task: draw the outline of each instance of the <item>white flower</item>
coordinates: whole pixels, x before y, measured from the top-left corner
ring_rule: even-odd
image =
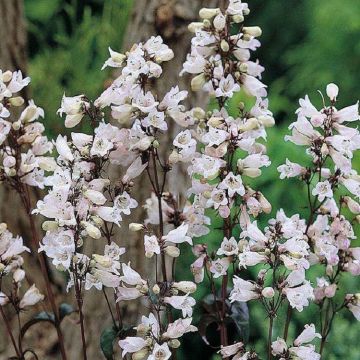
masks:
[[[284,339],[278,337],[276,341],[272,342],[271,349],[272,347],[272,354],[275,355],[279,355],[287,351],[287,345]]]
[[[138,272],[137,272],[130,267],[130,262],[127,266],[124,262],[122,265],[122,270],[124,275],[120,277],[120,280],[126,283],[126,284],[135,286],[136,285],[142,285],[144,282]]]
[[[180,310],[182,311],[182,315],[184,318],[193,316],[192,315],[193,311],[192,307],[195,306],[196,302],[195,299],[186,294],[187,295],[179,296],[164,297],[164,302],[170,305],[176,309]]]
[[[171,230],[168,234],[162,237],[163,240],[177,244],[186,242],[190,244],[190,245],[194,244],[192,242],[192,238],[186,235],[188,230],[189,226],[188,224],[182,223],[180,226],[175,229]]]
[[[172,354],[167,344],[165,343],[161,345],[160,345],[157,343],[155,343],[152,353],[147,359],[150,360],[169,360]]]
[[[293,163],[286,159],[286,164],[282,165],[280,165],[277,169],[280,173],[280,179],[295,177],[296,177],[305,173],[306,169],[304,168],[300,165],[296,163]]]
[[[221,245],[216,254],[218,255],[222,255],[229,256],[238,254],[239,251],[238,244],[235,239],[236,238],[232,237],[229,239],[228,240],[225,236],[221,244]]]
[[[40,301],[42,301],[43,300],[45,296],[41,294],[34,284],[25,292],[25,293],[23,297],[20,302],[19,306],[22,310],[23,309],[26,307],[34,305]]]
[[[333,193],[331,185],[327,179],[326,181],[322,182],[318,182],[315,187],[312,191],[312,195],[314,196],[318,196],[318,198],[320,202],[324,200],[326,197],[331,198],[333,197]]]
[[[226,78],[222,77],[219,83],[219,87],[216,89],[215,93],[216,97],[229,97],[229,98],[233,96],[233,93],[240,90],[240,86],[236,83],[235,83],[234,79],[230,73]]]
[[[283,292],[286,296],[291,306],[292,307],[298,309],[296,310],[300,312],[304,309],[303,308],[309,305],[309,300],[313,300],[315,298],[314,295],[313,289],[310,284],[307,280],[304,284],[297,287],[291,288],[285,288],[284,287]]]
[[[174,339],[181,337],[184,334],[190,332],[196,332],[197,330],[196,326],[191,325],[192,319],[191,317],[183,319],[181,318],[176,320],[172,323],[169,324],[165,333],[162,334],[163,338],[167,338]]]
[[[299,346],[305,343],[311,342],[315,337],[321,338],[321,336],[320,334],[315,332],[315,325],[313,324],[309,324],[311,325],[305,325],[305,328],[301,334],[294,340],[294,344],[295,346]]]
[[[236,276],[235,275],[233,280],[234,284],[234,287],[231,292],[229,298],[231,302],[238,301],[242,302],[246,302],[250,300],[259,298],[260,297],[260,293],[257,285],[249,281],[244,280]]]
[[[123,351],[122,354],[123,359],[125,357],[127,353],[133,353],[138,351],[142,349],[147,345],[146,340],[140,337],[127,337],[123,340],[119,340],[119,345]]]
[[[58,135],[57,139],[55,144],[57,152],[65,159],[63,160],[72,161],[74,160],[74,157],[68,145],[66,136],[64,136]]]
[[[229,267],[230,263],[230,261],[228,257],[225,257],[220,259],[220,258],[215,260],[211,262],[210,270],[213,275],[214,278],[218,278],[218,277],[226,275],[228,267]]]
[[[151,257],[155,254],[159,255],[160,253],[160,248],[157,237],[154,235],[150,236],[146,235],[145,234],[144,239],[145,253],[147,257]]]
[[[234,175],[233,172],[229,172],[222,182],[219,184],[219,188],[227,190],[228,193],[230,197],[232,197],[236,194],[243,196],[245,193],[245,189],[243,185],[242,179],[240,175]]]
[[[159,112],[155,110],[151,112],[142,120],[142,124],[146,127],[150,127],[151,126],[159,129],[165,131],[169,128],[165,120],[164,121],[165,117],[163,112]]]
[[[122,66],[126,57],[126,56],[113,50],[109,47],[108,49],[110,54],[110,58],[107,60],[106,61],[102,67],[101,70],[105,69],[107,67],[112,67],[117,68]]]

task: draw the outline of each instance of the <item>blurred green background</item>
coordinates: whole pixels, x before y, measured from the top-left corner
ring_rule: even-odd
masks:
[[[317,90],[324,90],[327,83],[334,82],[340,86],[339,104],[343,106],[355,103],[360,96],[359,88],[360,76],[360,0],[248,0],[251,12],[246,24],[262,26],[262,48],[255,54],[266,68],[263,79],[269,88],[270,108],[274,113],[278,125],[268,132],[268,151],[273,164],[266,170],[256,185],[270,199],[274,209],[284,208],[288,216],[300,210],[305,215],[304,189],[295,181],[279,181],[276,168],[287,157],[294,162],[307,157],[294,146],[283,141],[289,123],[294,120],[294,112],[298,106],[298,98],[308,94],[317,105],[321,100]],[[110,71],[99,71],[108,54],[108,45],[117,50],[121,49],[123,37],[131,8],[132,0],[24,0],[29,36],[29,74],[32,78],[32,92],[37,104],[45,109],[48,135],[53,136],[64,129],[63,122],[56,114],[64,90],[68,96],[83,93],[94,99],[103,88],[110,75]],[[360,327],[351,314],[345,311],[337,319],[323,359],[360,359],[360,349],[358,343]],[[267,320],[259,305],[250,304],[250,342],[258,350],[264,350],[267,327]],[[181,359],[213,359],[217,358],[210,349],[201,345],[198,335],[185,338]],[[305,313],[296,314],[290,332],[292,336],[298,333],[305,323],[310,323],[318,308],[312,304]],[[360,291],[359,282],[345,278],[346,287]],[[190,252],[178,267],[184,269],[194,260]],[[219,242],[219,235],[214,231],[205,240],[210,243]],[[208,293],[206,282],[199,291],[199,296]],[[355,159],[355,169],[360,170],[360,160]],[[195,312],[195,319],[200,319],[200,312]],[[275,337],[281,330],[275,327]]]

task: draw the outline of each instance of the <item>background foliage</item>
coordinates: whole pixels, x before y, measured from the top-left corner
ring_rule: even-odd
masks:
[[[340,86],[340,105],[350,105],[359,99],[360,67],[360,8],[358,0],[280,0],[274,1],[248,0],[252,11],[248,22],[253,25],[260,25],[263,30],[262,42],[263,46],[257,53],[261,64],[265,66],[264,82],[269,86],[270,107],[275,115],[277,126],[268,132],[268,151],[273,164],[266,170],[256,185],[270,200],[274,209],[284,208],[288,215],[301,210],[305,216],[304,189],[295,181],[279,181],[276,167],[288,158],[294,161],[306,158],[305,154],[299,153],[294,146],[283,141],[289,122],[293,120],[298,98],[308,93],[315,103],[321,102],[316,89],[324,90],[327,83],[334,82]],[[37,103],[45,109],[47,127],[50,137],[64,130],[63,123],[56,114],[64,90],[70,96],[85,92],[89,98],[94,98],[105,86],[111,73],[99,70],[108,53],[107,46],[120,50],[132,0],[25,0],[29,37],[29,73],[32,78],[32,91]],[[343,312],[337,319],[325,356],[327,360],[344,359],[355,360],[359,358],[358,339],[360,328],[350,313]],[[259,305],[252,303],[250,307],[250,340],[258,350],[264,349],[267,325],[267,321]],[[199,337],[191,335],[185,339],[184,348],[180,358],[217,358],[210,349],[200,344]],[[305,323],[310,322],[318,307],[312,304],[306,314],[297,314],[289,335],[294,335]],[[193,258],[190,252],[179,265],[178,271],[187,270]],[[219,241],[219,235],[214,229],[206,239],[209,245]],[[346,279],[346,286],[360,290],[360,283],[352,284],[350,279]],[[209,292],[205,282],[198,294],[199,298]],[[215,330],[210,328],[209,337],[211,341]],[[360,162],[357,158],[355,169],[360,170]],[[194,316],[198,321],[201,315],[199,310]],[[281,329],[275,328],[275,335],[281,334]],[[266,219],[261,219],[263,225]]]

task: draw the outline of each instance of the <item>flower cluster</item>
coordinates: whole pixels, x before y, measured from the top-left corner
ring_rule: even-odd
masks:
[[[52,152],[53,145],[43,133],[45,129],[42,123],[38,121],[40,117],[44,117],[44,113],[43,109],[35,105],[34,101],[30,100],[28,104],[22,111],[19,116],[15,118],[15,107],[21,107],[24,103],[24,99],[16,94],[29,84],[30,78],[23,78],[21,71],[9,72],[11,71],[0,72],[0,179],[15,188],[18,187],[19,182],[32,186],[43,188],[45,172],[53,170],[55,166],[54,159],[48,154]],[[14,109],[14,114],[11,116],[10,110]]]
[[[7,225],[1,222],[0,227],[0,281],[3,286],[0,287],[0,307],[10,303],[16,312],[17,313],[27,308],[36,304],[44,299],[44,295],[41,294],[34,284],[21,295],[20,290],[25,278],[25,272],[22,267],[24,260],[21,254],[25,251],[30,251],[27,247],[23,245],[23,239],[18,236],[13,238],[13,234],[7,229]],[[12,281],[12,286],[7,290],[4,289],[5,281],[5,277],[11,277]]]

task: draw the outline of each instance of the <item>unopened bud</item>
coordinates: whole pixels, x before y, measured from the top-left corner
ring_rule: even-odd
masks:
[[[227,41],[223,39],[220,44],[220,46],[223,52],[228,52],[230,48],[228,43]]]
[[[144,360],[148,358],[149,352],[147,348],[144,348],[132,354],[131,359],[134,360]]]
[[[257,168],[244,168],[242,172],[243,175],[248,176],[252,178],[255,178],[261,176],[261,170]]]
[[[252,26],[250,27],[243,27],[242,32],[243,30],[243,33],[253,37],[257,37],[261,36],[262,32],[261,28],[257,26]]]
[[[194,91],[198,91],[202,89],[202,88],[206,82],[206,78],[204,74],[205,73],[202,73],[194,77],[191,81],[191,89]]]
[[[243,16],[239,14],[235,15],[232,18],[233,22],[236,23],[240,23],[244,21],[244,16]]]
[[[53,231],[57,229],[58,227],[58,223],[55,221],[44,221],[42,224],[42,229],[45,231]]]
[[[338,95],[339,89],[337,85],[333,83],[331,83],[327,85],[326,90],[327,95],[330,99],[332,101],[336,101],[336,99]]]
[[[273,288],[271,287],[265,287],[262,291],[262,296],[266,298],[270,298],[269,299],[274,297],[275,292]]]
[[[249,72],[248,71],[248,64],[243,62],[244,63],[240,63],[239,67],[238,67],[240,71],[240,72],[245,73]]]
[[[181,344],[179,340],[177,339],[170,339],[172,340],[168,341],[168,345],[169,347],[174,349],[179,348]]]
[[[158,140],[154,140],[152,144],[155,149],[159,148],[160,144]]]
[[[152,289],[154,293],[155,295],[156,293],[156,295],[160,293],[160,287],[156,284],[155,284]]]
[[[130,223],[129,226],[129,230],[134,232],[143,230],[145,228],[143,224],[139,223]]]
[[[10,98],[9,101],[12,106],[17,106],[15,107],[22,106],[24,104],[24,100],[21,96],[17,96],[19,97]]]
[[[220,9],[218,8],[202,8],[201,10],[200,8],[199,14],[200,18],[205,19],[210,19],[214,17],[215,16],[220,13]]]
[[[179,256],[180,254],[180,250],[176,246],[168,245],[170,246],[166,246],[165,251],[166,254],[171,257],[175,258]]]
[[[12,128],[16,131],[20,129],[21,125],[21,121],[17,120],[19,121],[15,121],[12,125]]]
[[[195,292],[197,288],[196,284],[190,281],[181,281],[179,282],[174,282],[172,285],[172,287],[177,289],[185,293],[193,293]]]
[[[6,83],[7,82],[9,82],[12,78],[12,72],[8,70],[9,71],[4,72],[2,75],[2,81]]]
[[[13,274],[13,280],[17,283],[21,282],[25,277],[25,271],[22,269],[19,268],[15,270]]]
[[[262,115],[258,117],[258,119],[264,127],[273,127],[275,124],[275,120],[272,116],[266,115]]]
[[[194,117],[198,119],[204,119],[206,115],[205,111],[201,108],[200,107],[197,107],[193,108],[192,112]]]
[[[239,131],[245,132],[246,131],[250,131],[258,128],[259,127],[259,123],[257,119],[255,118],[249,118],[245,123],[239,126]]]
[[[97,263],[103,267],[107,268],[111,267],[112,263],[112,259],[106,256],[97,254],[93,254],[92,257],[93,260]]]
[[[215,29],[219,31],[224,29],[226,25],[226,17],[221,13],[215,17],[213,22]]]
[[[199,30],[201,30],[204,26],[203,22],[193,22],[188,25],[188,30],[193,33],[194,33]]]
[[[96,239],[100,239],[101,237],[101,233],[99,229],[95,226],[89,222],[85,221],[82,221],[81,224],[84,228],[86,232],[91,238]]]

